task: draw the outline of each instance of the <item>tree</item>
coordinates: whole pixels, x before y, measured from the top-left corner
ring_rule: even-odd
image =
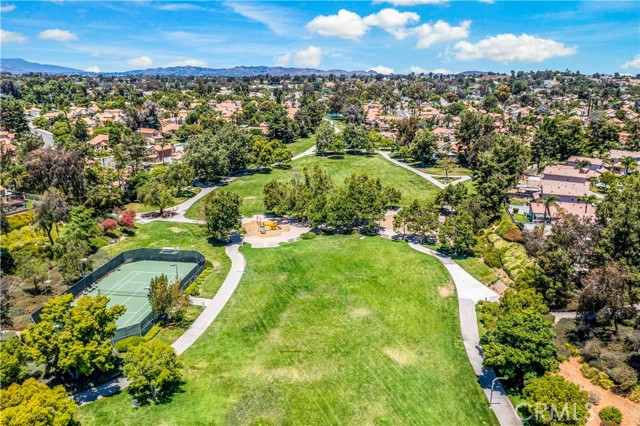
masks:
[[[228,159],[225,152],[218,147],[218,141],[214,134],[210,131],[206,131],[201,134],[191,136],[188,140],[185,152],[185,162],[189,164],[194,170],[196,178],[204,182],[215,182],[226,173],[228,166]]]
[[[269,138],[277,139],[285,143],[291,143],[299,137],[300,130],[297,122],[287,116],[284,111],[280,111],[273,115],[268,125]]]
[[[157,315],[162,316],[167,322],[171,322],[176,319],[180,320],[191,303],[187,294],[182,291],[180,287],[180,280],[170,283],[166,275],[162,275],[152,278],[150,284],[150,291],[148,296],[149,302],[153,312]]]
[[[508,100],[511,95],[511,88],[507,85],[501,85],[494,93],[496,97],[501,103],[504,103]]]
[[[0,387],[5,388],[14,383],[21,382],[26,376],[26,364],[29,358],[27,352],[18,336],[5,341],[0,342]]]
[[[584,288],[579,299],[579,310],[583,322],[607,320],[612,320],[614,327],[614,333],[618,335],[618,325],[621,319],[630,312],[635,313],[632,304],[634,296],[628,269],[624,264],[608,262],[602,266],[592,269],[584,282]]]
[[[25,342],[30,349],[31,354],[37,362],[45,364],[48,370],[52,368],[60,372],[68,372],[72,378],[77,380],[81,375],[88,376],[97,370],[104,372],[114,368],[111,340],[117,327],[115,322],[126,310],[123,305],[115,305],[108,308],[109,297],[98,295],[96,297],[84,296],[74,301],[72,294],[65,294],[52,299],[46,303],[41,314],[41,322],[29,326],[25,336]]]
[[[14,383],[5,390],[0,390],[0,423],[7,426],[20,426],[27,425],[44,426],[48,425],[63,426],[72,426],[77,424],[74,418],[77,408],[75,401],[69,397],[64,387],[60,385],[50,389],[46,384],[40,383],[31,377],[20,385]]]
[[[587,212],[588,205],[593,203],[597,201],[598,199],[596,195],[592,194],[581,197],[578,198],[578,201],[581,202],[585,204],[585,215]]]
[[[581,390],[579,386],[566,380],[562,376],[546,374],[544,376],[533,380],[526,385],[523,390],[523,396],[528,406],[528,410],[533,424],[543,426],[563,426],[567,425],[578,426],[584,425],[589,417],[589,400],[587,392]]]
[[[56,247],[57,262],[58,268],[66,283],[71,283],[75,281],[80,277],[83,270],[92,271],[92,260],[87,258],[88,255],[91,251],[89,245],[85,239],[81,239],[74,235],[63,238],[63,242]]]
[[[140,170],[142,165],[148,154],[148,142],[140,132],[125,132],[124,135],[122,144],[124,151],[124,160],[131,170],[131,174],[135,174]]]
[[[576,162],[576,164],[575,169],[576,167],[579,171],[579,173],[583,173],[583,170],[591,165],[591,163],[587,160],[580,160]]]
[[[227,191],[218,191],[211,192],[205,199],[204,204],[204,213],[208,234],[212,237],[218,239],[229,239],[231,235],[231,231],[240,229],[242,225],[241,220],[241,201],[239,197],[236,193]]]
[[[16,146],[17,150],[22,158],[26,158],[29,153],[36,150],[44,147],[44,141],[40,135],[29,132],[24,132],[17,135],[14,143]]]
[[[273,164],[279,164],[290,161],[292,157],[291,152],[288,147],[278,140],[270,140],[262,136],[259,136],[254,139],[252,150],[254,157],[254,162],[259,168],[268,167]]]
[[[628,157],[624,157],[620,162],[622,166],[623,165],[625,169],[624,173],[625,175],[629,174],[629,172],[636,169],[637,167],[637,163],[635,159],[635,158],[627,156]]]
[[[65,200],[64,195],[61,191],[54,187],[47,190],[39,202],[35,203],[34,207],[35,215],[35,224],[46,233],[52,246],[55,244],[51,234],[53,227],[68,218],[69,208]]]
[[[343,139],[347,150],[352,150],[357,151],[366,149],[367,145],[367,136],[365,131],[363,127],[350,123],[346,125],[345,129],[342,134]]]
[[[78,152],[58,149],[46,148],[40,150],[36,150],[29,153],[24,166],[29,175],[29,181],[34,188],[45,190],[51,187],[55,187],[65,193],[68,198],[80,202],[83,202],[86,190],[85,181],[85,160]]]
[[[423,127],[417,131],[415,137],[411,146],[413,158],[421,162],[423,166],[428,162],[431,162],[438,148],[437,142],[437,138],[433,132],[427,128]]]
[[[350,104],[345,105],[341,110],[342,117],[346,123],[355,124],[360,124],[363,122],[364,116],[362,108],[359,102],[358,103]]]
[[[467,111],[463,111],[460,116],[461,120],[456,130],[456,135],[461,144],[465,146],[469,146],[475,142],[481,137],[492,133],[494,126],[492,118],[490,116]]]
[[[336,145],[336,134],[333,125],[328,121],[323,121],[318,127],[315,134],[316,138],[316,144],[318,152],[324,153],[322,152],[332,151]]]
[[[451,158],[447,156],[444,157],[436,161],[436,167],[437,167],[445,171],[445,175],[447,183],[449,180],[449,171],[450,171],[456,167],[457,165],[456,161]]]
[[[167,168],[164,177],[164,183],[166,185],[174,190],[174,195],[178,196],[182,189],[193,184],[195,174],[193,169],[189,164],[182,162],[178,163],[171,163]]]
[[[438,222],[439,211],[432,202],[421,202],[415,199],[407,210],[406,218],[402,221],[407,223],[406,228],[411,232],[422,237],[432,236],[437,233],[440,225],[439,220]]]
[[[45,281],[48,275],[48,268],[46,262],[30,253],[30,252],[25,251],[15,256],[17,257],[16,262],[17,266],[16,273],[23,281],[30,283],[33,289],[33,294],[39,294],[40,290],[39,285]]]
[[[159,213],[162,214],[165,208],[170,206],[173,204],[174,200],[172,192],[165,184],[157,182],[156,180],[150,180],[141,186],[138,190],[138,199],[143,203],[160,209]]]
[[[418,130],[418,121],[415,117],[411,117],[400,120],[396,122],[397,134],[397,140],[399,145],[404,146],[410,146],[412,143]]]
[[[173,348],[165,343],[157,340],[153,340],[133,347],[125,355],[123,372],[130,382],[129,391],[135,398],[145,400],[150,398],[154,400],[168,397],[181,382],[180,374],[181,364]]]
[[[557,347],[553,341],[555,335],[551,321],[538,312],[529,310],[521,312],[510,310],[499,314],[495,328],[487,332],[481,341],[485,358],[484,366],[489,369],[496,369],[502,375],[510,379],[515,379],[520,385],[526,380],[534,378],[557,368],[558,362]]]
[[[0,127],[5,130],[11,133],[20,133],[29,131],[28,125],[23,110],[22,105],[17,101],[13,99],[3,99],[0,111]]]
[[[301,106],[295,114],[294,118],[299,125],[301,136],[307,136],[313,134],[322,121],[326,110],[326,108],[323,102],[313,100],[310,96],[304,96],[301,102]]]
[[[544,207],[544,216],[542,224],[542,231],[544,232],[546,222],[548,219],[550,223],[552,219],[550,208],[553,207],[557,207],[559,199],[556,195],[546,195],[545,196],[537,200],[536,203],[541,203]]]
[[[148,100],[143,103],[143,104],[138,114],[138,122],[140,127],[145,128],[159,129],[161,128],[160,124],[158,108],[155,102]]]
[[[448,216],[446,217],[444,225],[440,228],[439,239],[442,244],[453,249],[455,254],[470,252],[475,245],[476,241],[474,230],[472,217],[467,212],[458,212],[457,214]]]

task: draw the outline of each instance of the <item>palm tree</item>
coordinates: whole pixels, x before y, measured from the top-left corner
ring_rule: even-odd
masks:
[[[550,207],[554,206],[558,206],[559,197],[553,195],[547,195],[535,201],[538,203],[543,203],[545,210],[544,216],[542,224],[542,228],[543,234],[545,228],[547,217],[549,217],[549,221],[551,221]]]
[[[585,215],[587,212],[588,205],[594,203],[597,199],[597,197],[595,195],[591,194],[592,195],[587,195],[578,198],[579,201],[585,203]]]
[[[636,164],[636,160],[632,157],[625,157],[621,160],[621,164],[625,167],[625,173],[623,174],[627,175],[628,174],[630,170],[634,170],[637,166]]]
[[[587,160],[580,160],[576,162],[576,166],[575,166],[579,171],[581,174],[583,171],[583,169],[588,167],[592,164]]]

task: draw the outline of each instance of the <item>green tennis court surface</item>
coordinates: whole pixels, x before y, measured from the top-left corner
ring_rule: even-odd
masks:
[[[162,274],[167,275],[169,282],[173,282],[177,279],[181,279],[198,265],[196,263],[186,262],[179,262],[175,263],[160,261],[141,261],[124,264],[98,282],[96,287],[87,293],[92,296],[103,294],[110,298],[109,306],[117,304],[125,305],[127,311],[116,321],[118,328],[123,328],[140,322],[152,311],[148,301],[148,296],[151,279]],[[178,274],[176,278],[176,269]]]

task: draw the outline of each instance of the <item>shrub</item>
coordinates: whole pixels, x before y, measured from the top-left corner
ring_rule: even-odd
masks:
[[[622,362],[612,369],[608,370],[611,377],[615,383],[619,385],[622,390],[627,391],[635,387],[638,382],[638,378],[634,369],[628,365]]]
[[[499,255],[502,267],[512,280],[521,286],[526,287],[531,283],[530,281],[534,278],[532,273],[534,265],[532,259],[528,256],[524,247],[520,244],[506,241],[496,234],[490,234],[487,238],[494,246],[496,251]]]
[[[131,348],[145,342],[145,338],[138,336],[131,336],[119,341],[115,344],[115,348],[118,352],[123,353],[127,352]]]
[[[104,232],[116,230],[118,226],[117,222],[114,219],[108,218],[102,222],[101,227]]]
[[[595,385],[599,386],[606,390],[611,389],[614,385],[614,383],[606,373],[600,370],[585,363],[582,363],[581,370],[584,376],[592,382]]]
[[[602,408],[599,413],[600,419],[604,421],[609,422],[616,424],[620,424],[622,421],[622,415],[621,411],[617,408],[612,406],[608,406]]]
[[[316,236],[316,234],[312,232],[305,232],[307,233],[302,233],[300,237],[304,240],[310,240],[315,238]]]
[[[130,228],[134,228],[135,226],[135,218],[136,214],[134,210],[125,210],[122,214],[122,215],[120,219],[120,225],[126,227]]]
[[[499,255],[495,252],[493,251],[489,251],[491,252],[485,252],[483,256],[484,261],[487,266],[494,268],[500,268],[501,266],[500,259]]]
[[[523,239],[520,229],[515,228],[517,229],[512,229],[502,235],[501,235],[506,241],[513,242],[522,243]]]
[[[144,337],[145,340],[147,341],[151,340],[161,331],[161,327],[157,325],[154,325]]]
[[[589,403],[595,406],[599,405],[601,399],[600,395],[596,392],[595,391],[591,391],[590,393],[589,391]]]
[[[34,220],[35,214],[33,211],[27,211],[25,212],[9,216],[6,217],[7,227],[7,232],[12,232],[10,231],[16,230],[28,225]]]

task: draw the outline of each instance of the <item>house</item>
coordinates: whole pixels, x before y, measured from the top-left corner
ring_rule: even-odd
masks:
[[[180,125],[178,124],[166,124],[162,126],[161,132],[163,135],[166,134],[174,134],[180,127]]]
[[[438,141],[444,143],[450,143],[455,141],[455,130],[453,129],[444,128],[440,127],[438,127],[433,130],[433,133],[438,137]]]
[[[19,192],[14,192],[6,190],[4,187],[0,186],[0,196],[2,197],[2,201],[8,213],[18,211],[26,208],[26,198],[24,194]]]
[[[546,215],[544,203],[540,202],[531,202],[528,204],[529,208],[529,221],[540,223],[546,217],[547,222],[555,220],[563,213],[569,216],[577,216],[586,219],[594,219],[596,209],[594,205],[590,203],[583,203],[561,202],[556,203],[549,208],[550,218]]]
[[[150,144],[154,144],[162,140],[163,138],[162,134],[158,130],[150,128],[141,128],[137,131],[144,136]]]
[[[603,159],[578,156],[574,156],[569,157],[567,161],[567,166],[578,167],[578,163],[585,161],[589,163],[585,168],[592,171],[601,171],[604,163]]]
[[[171,158],[175,151],[175,146],[172,144],[165,144],[161,145],[157,144],[152,146],[150,150],[151,152],[148,158],[150,162],[155,163],[163,163],[166,161],[172,162]]]
[[[575,167],[563,165],[556,165],[552,166],[546,166],[542,172],[544,181],[571,182],[582,184],[588,184],[589,180],[598,177],[600,173],[590,170],[580,170]]]
[[[541,181],[540,190],[537,198],[541,198],[548,195],[553,195],[557,197],[560,202],[578,203],[581,198],[591,194],[588,184],[584,184],[573,182],[551,181],[545,179]]]
[[[89,145],[92,146],[93,149],[97,151],[109,151],[109,135],[107,134],[101,134],[94,137],[94,138],[89,141]]]

